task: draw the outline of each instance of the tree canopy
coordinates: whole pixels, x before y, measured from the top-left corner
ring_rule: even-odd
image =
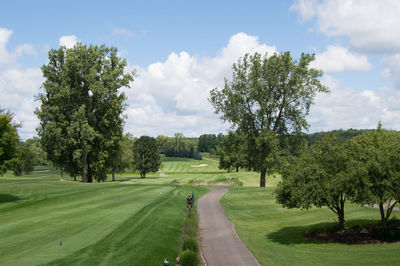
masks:
[[[353,167],[357,169],[357,177],[359,180],[359,184],[357,187],[358,195],[354,202],[362,204],[368,204],[370,205],[377,204],[380,210],[381,224],[385,227],[390,216],[395,206],[399,203],[400,197],[400,136],[399,132],[390,131],[382,129],[382,125],[379,123],[377,130],[367,132],[354,138],[349,141],[352,151]]]
[[[0,175],[4,174],[10,166],[10,161],[17,156],[17,150],[19,141],[19,137],[16,129],[18,125],[13,122],[13,114],[2,109],[0,109]]]
[[[348,146],[344,142],[340,140],[337,134],[331,133],[310,147],[305,149],[299,157],[294,157],[290,163],[286,166],[282,172],[282,180],[278,185],[276,192],[277,202],[288,208],[302,208],[307,209],[313,206],[321,207],[326,206],[337,215],[340,224],[343,228],[345,225],[344,209],[346,200],[350,198],[354,197],[358,181],[354,176],[355,167],[351,158]]]
[[[319,79],[322,75],[322,71],[308,67],[314,59],[314,55],[304,54],[296,61],[291,56],[289,51],[281,54],[275,54],[271,56],[256,53],[252,55],[247,54],[233,65],[233,73],[231,81],[225,79],[225,86],[221,89],[216,88],[211,91],[209,99],[213,106],[216,114],[221,114],[221,120],[230,122],[234,130],[240,131],[245,135],[248,146],[247,153],[251,156],[252,168],[261,172],[260,179],[260,186],[265,187],[265,176],[267,172],[271,172],[277,163],[271,164],[271,159],[277,159],[277,138],[287,135],[299,134],[309,126],[306,120],[310,107],[317,92],[328,92],[327,88],[320,83]]]
[[[115,162],[110,159],[115,157],[115,151],[122,137],[124,119],[122,113],[125,107],[124,103],[125,95],[119,91],[123,87],[128,87],[135,73],[125,73],[127,62],[117,56],[117,49],[104,46],[88,46],[78,43],[72,48],[61,47],[49,51],[49,62],[41,68],[45,79],[43,84],[44,92],[38,95],[41,105],[36,111],[40,124],[37,130],[43,148],[47,154],[47,159],[55,165],[75,177],[80,175],[83,182],[92,182],[92,179],[104,180],[108,169],[115,166]]]
[[[134,168],[140,172],[141,178],[145,178],[147,173],[152,172],[157,172],[161,164],[159,152],[159,147],[157,143],[156,139],[148,136],[142,136],[134,142],[133,146],[134,156],[133,160]]]

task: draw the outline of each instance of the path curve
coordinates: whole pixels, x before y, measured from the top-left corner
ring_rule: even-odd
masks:
[[[220,200],[222,197],[228,190],[227,188],[219,187],[209,187],[211,191],[200,198],[197,202],[197,209],[199,217],[200,231],[201,250],[207,266],[240,265],[249,266],[256,265],[260,265],[255,258],[239,238],[237,234],[234,226],[231,221],[227,218],[221,205],[220,204]]]

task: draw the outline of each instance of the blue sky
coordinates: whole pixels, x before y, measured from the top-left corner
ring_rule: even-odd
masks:
[[[315,67],[323,69],[325,73],[322,81],[332,89],[330,95],[318,95],[309,117],[310,131],[328,130],[342,128],[374,128],[380,119],[387,128],[400,129],[398,99],[400,95],[400,37],[397,37],[400,25],[400,1],[388,0],[308,0],[288,1],[71,1],[57,3],[53,1],[6,1],[0,10],[0,107],[10,109],[24,126],[18,131],[23,139],[34,136],[38,122],[33,113],[38,104],[32,98],[40,92],[41,77],[40,68],[47,60],[47,53],[50,48],[58,48],[60,44],[71,45],[77,40],[87,44],[104,44],[117,47],[122,57],[126,58],[131,69],[137,69],[137,77],[130,90],[125,90],[128,98],[127,120],[125,130],[136,135],[171,135],[175,132],[182,132],[188,136],[197,136],[201,134],[225,132],[228,125],[222,124],[214,114],[207,100],[209,90],[223,85],[224,77],[230,78],[230,65],[246,52],[281,52],[289,50],[295,58],[303,52],[316,53]]]

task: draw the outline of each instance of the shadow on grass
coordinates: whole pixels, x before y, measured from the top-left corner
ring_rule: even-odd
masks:
[[[12,202],[20,200],[20,197],[15,196],[10,194],[0,194],[0,203]]]
[[[340,225],[336,222],[324,222],[326,223],[321,223],[303,226],[296,226],[286,227],[282,228],[277,231],[267,234],[266,237],[270,240],[277,243],[288,245],[318,243],[328,243],[324,241],[315,240],[304,237],[305,234],[319,233],[323,234],[333,232],[340,231],[341,229]],[[362,228],[377,225],[379,224],[379,220],[356,219],[358,220],[351,220],[347,221],[347,226],[361,230]]]

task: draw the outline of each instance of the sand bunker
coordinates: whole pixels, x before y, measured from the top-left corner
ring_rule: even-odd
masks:
[[[207,164],[202,164],[198,165],[191,165],[191,167],[204,167],[209,165]]]

